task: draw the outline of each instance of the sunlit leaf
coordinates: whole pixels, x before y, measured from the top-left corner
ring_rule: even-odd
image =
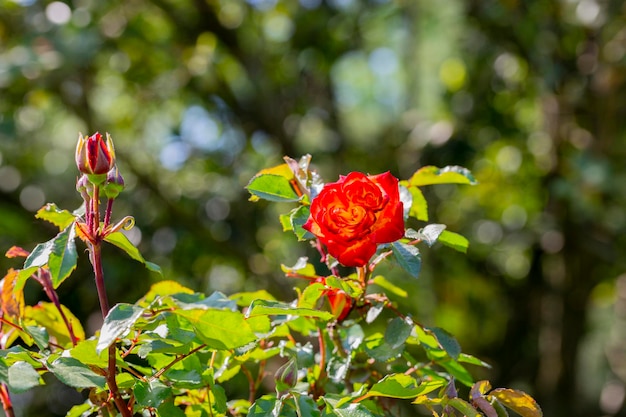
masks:
[[[396,317],[389,322],[385,331],[385,341],[393,348],[399,347],[404,344],[406,340],[412,332],[413,326],[411,322],[403,319],[399,317]]]
[[[313,234],[306,230],[302,227],[308,219],[310,214],[310,210],[308,206],[300,206],[291,212],[289,217],[290,221],[291,228],[294,232],[299,241],[303,241],[311,239],[315,237]]]
[[[387,343],[383,335],[379,333],[376,333],[365,339],[364,344],[365,350],[367,354],[378,361],[385,362],[401,355],[404,350],[404,344],[394,347]]]
[[[459,411],[466,417],[482,417],[480,413],[469,403],[457,397],[456,398],[452,398],[448,401],[448,405],[452,406]]]
[[[489,394],[495,397],[504,405],[517,413],[522,417],[542,417],[543,415],[542,410],[534,399],[529,395],[522,391],[505,388],[498,388],[491,391]]]
[[[437,184],[468,184],[473,185],[477,183],[477,182],[469,170],[459,166],[447,166],[443,168],[439,168],[434,166],[426,166],[421,168],[412,175],[408,182],[409,186],[416,187]]]
[[[325,417],[333,416],[340,417],[377,417],[369,409],[362,404],[358,403],[352,403],[338,407],[333,407],[327,401],[327,405],[323,412],[322,416]]]
[[[28,390],[41,384],[39,375],[32,365],[23,361],[17,361],[8,368],[8,385],[11,391],[17,393],[28,391]]]
[[[299,277],[305,277],[316,278],[318,277],[315,270],[314,266],[310,263],[307,262],[309,258],[305,257],[300,257],[294,266],[291,267],[281,264],[281,269],[284,273]]]
[[[409,211],[409,216],[421,221],[429,221],[428,208],[428,204],[422,192],[419,188],[415,187],[409,187],[408,190],[412,197],[412,204]]]
[[[300,197],[291,184],[290,180],[281,175],[269,174],[261,174],[252,178],[246,187],[253,196],[252,200],[263,199],[276,202],[292,202],[299,201]]]
[[[0,298],[2,303],[1,306],[2,311],[6,316],[20,318],[23,316],[24,306],[24,293],[22,288],[16,288],[16,283],[18,279],[18,271],[10,268],[2,282],[2,292]]]
[[[473,356],[463,353],[462,352],[459,356],[458,361],[464,363],[466,363],[483,367],[487,368],[491,368],[491,365]]]
[[[446,229],[446,225],[442,224],[429,224],[423,228],[418,231],[418,235],[421,240],[425,242],[428,246],[432,246],[437,241],[441,234]]]
[[[56,305],[50,302],[44,302],[42,301],[34,306],[26,306],[24,313],[24,317],[38,325],[43,326],[51,336],[55,338],[57,343],[63,346],[71,346],[72,340],[68,328],[59,310]],[[84,339],[85,335],[81,323],[71,311],[67,307],[60,305],[65,317],[72,327],[74,335],[77,339]]]
[[[53,203],[48,203],[40,209],[36,213],[35,217],[49,222],[58,227],[60,231],[68,227],[75,219],[75,215],[70,212],[66,210],[60,209]]]
[[[387,375],[381,380],[373,385],[367,393],[366,396],[379,396],[404,399],[413,398],[421,394],[418,380],[408,375],[400,374],[390,374],[392,375]]]
[[[431,329],[441,346],[448,354],[452,358],[456,360],[459,356],[461,352],[461,348],[459,344],[455,338],[448,332],[440,328],[436,327]]]
[[[147,294],[141,299],[140,303],[148,304],[154,300],[158,297],[162,297],[179,293],[185,293],[190,294],[194,291],[188,288],[175,281],[168,280],[164,280],[156,283],[151,286]]]
[[[106,369],[108,362],[108,353],[106,350],[96,354],[96,349],[97,341],[94,339],[80,341],[76,346],[69,350],[70,355],[74,358],[85,364]]]
[[[330,320],[334,317],[330,312],[307,308],[294,307],[289,304],[281,302],[269,300],[263,300],[259,299],[252,302],[246,314],[246,317],[252,317],[260,315],[288,315],[308,317],[316,317],[326,321]]]
[[[405,244],[398,241],[391,244],[391,247],[396,260],[400,266],[412,276],[416,278],[418,277],[421,270],[421,256],[418,248],[414,246]]]
[[[229,297],[236,302],[238,306],[243,307],[248,307],[253,300],[258,299],[275,300],[275,297],[266,290],[257,290],[259,291],[235,293]]]
[[[157,273],[162,274],[161,268],[157,265],[153,263],[146,261],[143,257],[139,251],[127,237],[121,232],[114,232],[106,236],[104,240],[116,246],[121,249],[125,252],[133,259],[144,264],[147,269]]]
[[[106,380],[104,376],[95,373],[85,364],[78,360],[72,357],[59,357],[47,366],[50,371],[63,383],[71,387],[80,389],[93,387],[102,388],[106,385]]]
[[[116,304],[109,312],[106,317],[102,326],[96,349],[96,353],[98,354],[114,343],[117,338],[122,337],[128,333],[131,328],[144,312],[144,308],[129,304]]]
[[[463,253],[467,253],[467,250],[469,246],[469,242],[466,238],[459,234],[445,230],[438,236],[438,241],[444,245]]]
[[[51,279],[54,289],[58,288],[61,283],[67,278],[76,267],[78,257],[75,244],[75,229],[73,223],[56,236],[49,255],[48,264]]]
[[[49,339],[49,335],[45,327],[41,326],[24,326],[24,331],[30,336],[31,336],[37,346],[40,350],[44,350],[48,347]]]
[[[198,337],[211,348],[218,349],[232,349],[240,347],[257,340],[257,337],[248,324],[241,313],[227,310],[218,310],[210,309],[208,310],[179,310],[175,311],[176,315],[183,317],[190,322]]]
[[[461,383],[469,387],[473,385],[474,381],[472,376],[461,364],[456,361],[452,359],[437,360],[436,362],[440,365]]]
[[[381,275],[378,275],[373,278],[372,282],[377,285],[389,292],[405,299],[408,295],[407,291],[395,285],[389,281]]]
[[[139,405],[146,407],[157,407],[166,399],[172,395],[172,388],[157,380],[142,381],[138,380],[135,385],[133,391],[136,400]]]

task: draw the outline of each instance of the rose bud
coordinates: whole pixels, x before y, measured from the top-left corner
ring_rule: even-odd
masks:
[[[115,154],[112,139],[107,132],[105,141],[100,133],[96,132],[93,136],[85,138],[80,133],[76,149],[75,158],[79,171],[87,175],[90,181],[95,184],[100,184],[106,179],[106,175],[113,167],[115,163]]]
[[[103,191],[105,195],[109,199],[115,199],[124,188],[125,186],[124,180],[117,167],[117,165],[113,165],[115,166],[107,173],[107,177],[105,182],[103,186]]]
[[[394,242],[404,236],[403,205],[399,197],[398,180],[388,172],[370,176],[355,171],[346,176],[341,176],[338,182],[326,184],[319,194],[313,199],[310,209],[310,216],[302,227],[313,234],[326,246],[328,253],[337,259],[342,265],[350,267],[361,267],[366,265],[377,250],[378,244]]]

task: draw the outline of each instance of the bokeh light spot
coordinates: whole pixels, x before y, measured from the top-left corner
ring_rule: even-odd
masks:
[[[67,23],[70,21],[72,14],[70,7],[67,4],[57,1],[51,3],[46,7],[45,12],[46,17],[50,22],[58,25],[62,25]]]

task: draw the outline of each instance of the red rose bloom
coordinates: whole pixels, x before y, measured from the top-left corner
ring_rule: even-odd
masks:
[[[388,172],[370,176],[355,171],[346,176],[341,176],[338,182],[326,184],[317,197],[313,199],[310,210],[311,214],[303,228],[314,234],[327,248],[329,253],[345,266],[358,267],[366,265],[376,250],[378,244],[396,241],[404,236],[403,206],[399,198],[398,180]]]

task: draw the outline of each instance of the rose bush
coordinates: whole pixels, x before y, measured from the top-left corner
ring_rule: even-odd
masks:
[[[350,267],[365,266],[376,251],[378,244],[393,242],[404,236],[403,206],[399,197],[398,180],[388,172],[371,176],[358,172],[353,172],[346,176],[341,176],[337,182],[326,184],[317,197],[313,199],[310,209],[311,213],[303,228],[314,234],[326,247],[329,254],[336,258],[342,265]]]

